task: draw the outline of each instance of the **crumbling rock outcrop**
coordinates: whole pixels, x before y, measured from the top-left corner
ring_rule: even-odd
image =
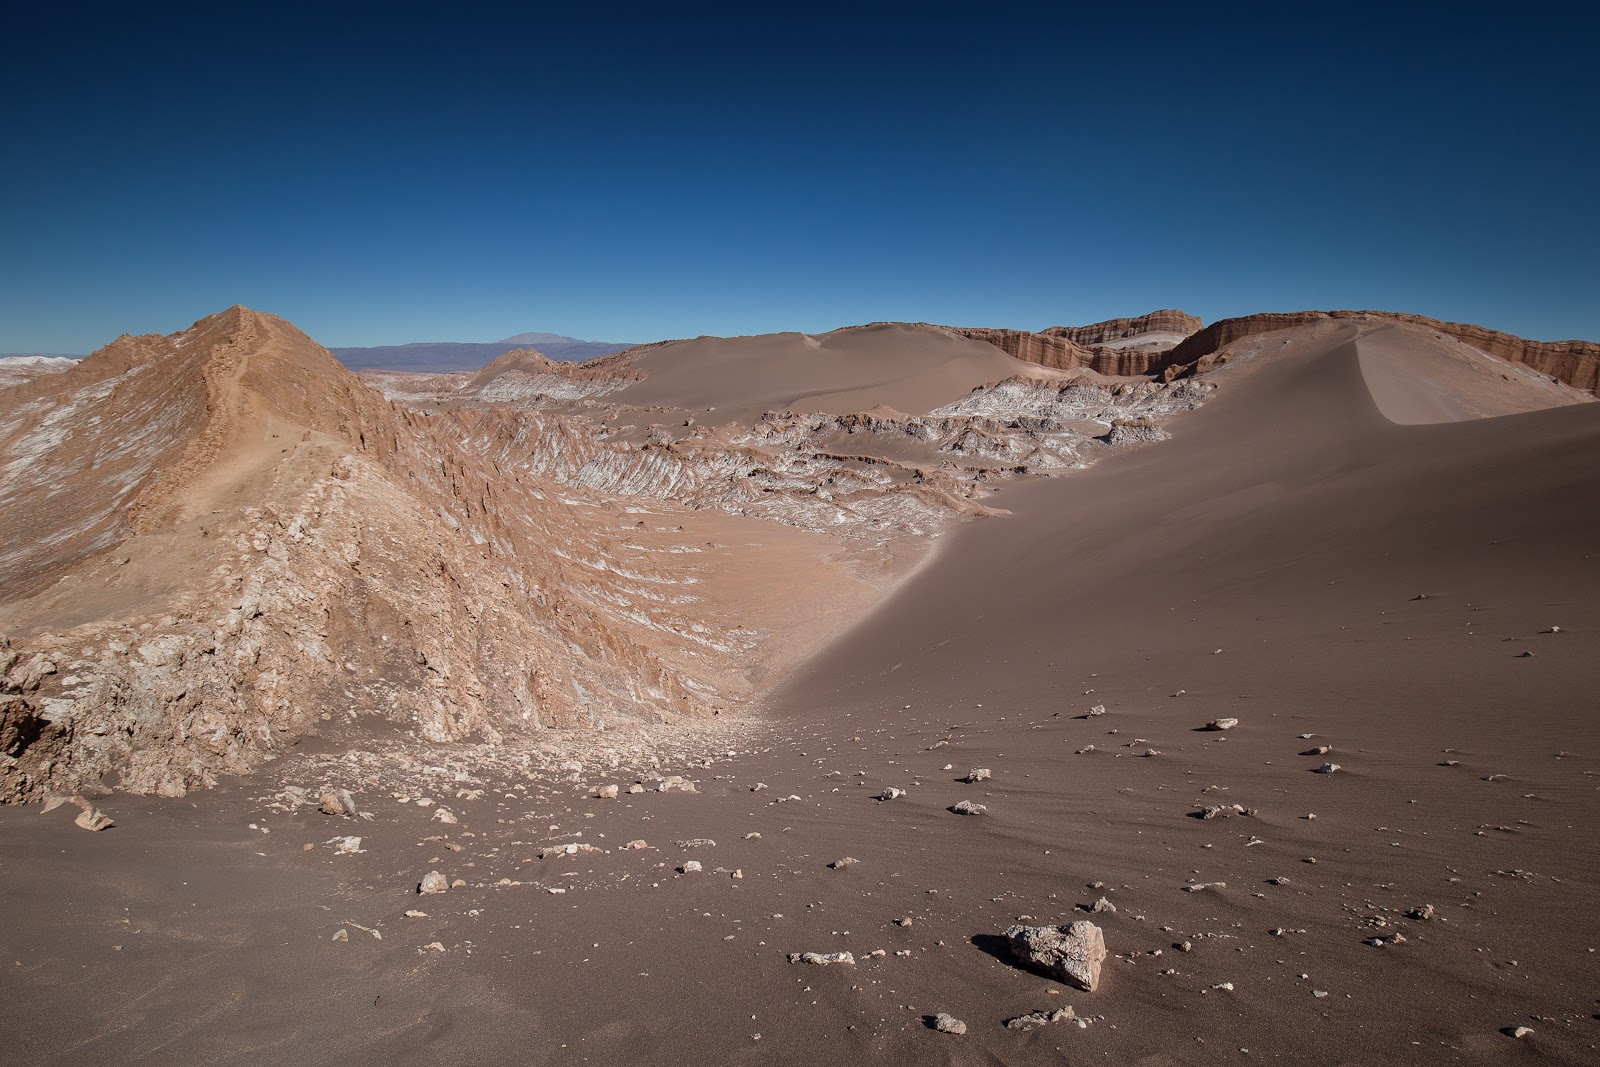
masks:
[[[237,771],[326,724],[377,714],[435,743],[624,716],[707,715],[727,702],[722,689],[751,638],[682,616],[694,598],[676,594],[681,577],[620,556],[542,482],[519,476],[460,446],[460,426],[385,402],[283,320],[235,308],[170,337],[123,338],[70,372],[17,387],[24,400],[0,416],[1,627],[10,632],[0,687],[0,796],[15,801],[112,777],[125,789],[174,795]]]

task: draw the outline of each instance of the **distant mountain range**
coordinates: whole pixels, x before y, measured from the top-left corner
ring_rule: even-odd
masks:
[[[554,361],[579,362],[624,350],[634,345],[626,343],[588,341],[550,333],[530,332],[515,335],[496,342],[422,342],[390,346],[329,348],[330,352],[351,370],[376,369],[436,373],[458,371],[475,371],[512,349],[532,347]]]

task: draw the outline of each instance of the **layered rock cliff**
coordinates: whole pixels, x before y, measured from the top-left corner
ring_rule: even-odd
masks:
[[[1176,346],[1152,369],[1157,371],[1198,366],[1241,338],[1329,320],[1392,321],[1433,330],[1495,356],[1525,365],[1560,382],[1600,396],[1600,344],[1584,341],[1540,342],[1474,325],[1444,321],[1417,315],[1393,312],[1337,310],[1259,314],[1217,321]]]
[[[1083,346],[1106,345],[1115,342],[1157,336],[1161,339],[1148,347],[1158,347],[1170,337],[1185,338],[1203,328],[1203,322],[1199,318],[1177,309],[1164,309],[1134,318],[1118,318],[1083,326],[1055,326],[1042,331],[1045,335],[1061,337]]]
[[[1163,310],[1135,318],[1120,318],[1079,327],[1055,326],[1038,333],[1011,329],[952,327],[960,335],[992,344],[1016,358],[1056,370],[1087,368],[1101,374],[1123,377],[1151,374],[1165,366],[1163,354],[1202,326],[1199,319],[1179,310]]]

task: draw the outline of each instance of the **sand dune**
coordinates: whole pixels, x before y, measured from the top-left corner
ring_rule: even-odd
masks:
[[[960,337],[939,327],[892,323],[848,328],[817,336],[787,333],[745,338],[704,338],[670,342],[640,350],[633,367],[647,375],[644,381],[614,395],[614,401],[632,405],[654,405],[705,413],[702,422],[750,421],[765,411],[790,409],[837,414],[865,411],[881,403],[917,415],[962,396],[976,385],[1038,370],[1006,355],[992,345]]]

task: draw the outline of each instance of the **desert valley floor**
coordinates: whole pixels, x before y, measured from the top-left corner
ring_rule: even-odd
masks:
[[[1600,1063],[1600,425],[1594,344],[1565,350],[1562,363],[1404,315],[1268,316],[1246,328],[1131,319],[1112,331],[1034,335],[883,323],[829,335],[670,342],[572,366],[514,352],[472,376],[350,375],[285,322],[235,308],[170,338],[125,338],[79,366],[0,389],[0,662],[6,669],[0,856],[5,1059],[20,1064],[1116,1064]],[[1100,926],[1108,953],[1093,993],[1016,964],[1004,931],[1081,920]],[[115,821],[99,833],[74,825],[87,806]]]

